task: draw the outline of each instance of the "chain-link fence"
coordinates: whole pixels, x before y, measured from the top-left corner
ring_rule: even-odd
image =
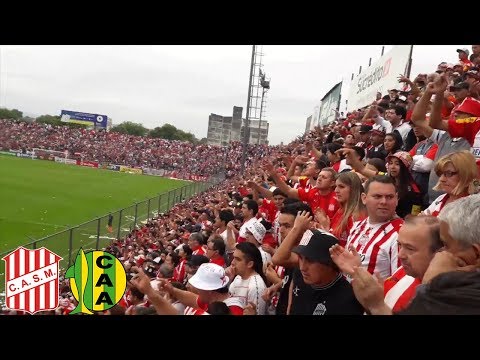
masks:
[[[136,225],[142,225],[160,213],[165,213],[178,203],[206,190],[224,180],[224,176],[216,176],[205,182],[194,182],[158,195],[149,199],[134,204],[101,217],[34,241],[23,246],[28,249],[36,249],[44,247],[64,258],[60,261],[60,268],[66,269],[72,264],[77,253],[81,247],[84,251],[97,250],[106,247],[116,239],[123,237],[133,230]],[[5,262],[1,259],[16,249],[12,249],[0,254],[0,300],[3,300],[5,281]]]

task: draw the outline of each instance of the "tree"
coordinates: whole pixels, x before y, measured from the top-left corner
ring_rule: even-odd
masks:
[[[0,108],[0,118],[3,119],[13,119],[17,120],[22,118],[23,116],[23,112],[19,111],[20,110],[14,109],[10,110],[5,108]]]
[[[147,134],[148,130],[148,129],[143,126],[143,125],[139,123],[135,123],[128,121],[122,123],[112,127],[111,131],[126,134],[138,136],[143,136]]]
[[[61,122],[60,117],[60,116],[45,115],[41,115],[36,118],[36,122],[45,124],[56,125],[65,125],[65,123]]]
[[[71,128],[87,128],[90,126],[89,125],[73,123],[63,122],[61,120],[61,116],[59,115],[54,116],[46,114],[47,115],[42,115],[36,118],[36,122],[40,123],[53,125],[56,126],[67,126]]]
[[[205,137],[199,140],[199,144],[200,144],[204,145],[208,143],[208,139]]]
[[[166,139],[169,140],[173,140],[188,141],[193,143],[197,141],[196,137],[191,133],[178,129],[174,126],[170,124],[165,124],[161,127],[157,127],[150,131],[148,135],[149,137]]]

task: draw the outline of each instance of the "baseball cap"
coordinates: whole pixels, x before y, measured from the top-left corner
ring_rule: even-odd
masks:
[[[383,126],[379,124],[375,124],[373,127],[372,132],[372,136],[373,134],[380,135],[386,135],[386,128]]]
[[[409,169],[412,164],[413,160],[412,156],[407,152],[403,151],[397,151],[397,152],[393,154],[386,157],[386,161],[388,162],[392,157],[396,158],[402,162],[407,169]]]
[[[458,52],[462,52],[466,53],[467,57],[469,54],[469,50],[466,48],[463,48],[455,50]]]
[[[225,274],[224,268],[219,265],[212,263],[207,263],[201,265],[198,269],[195,275],[192,276],[189,280],[190,284],[197,289],[202,290],[215,290],[220,289],[226,286],[229,282],[229,278]]]
[[[365,133],[369,132],[374,128],[370,125],[361,125],[359,131],[359,133]]]
[[[292,252],[303,256],[312,261],[329,265],[333,264],[329,251],[330,247],[339,243],[337,238],[332,233],[317,229],[312,229],[306,231],[300,241],[299,245],[293,248]]]
[[[450,86],[450,91],[454,91],[463,89],[467,89],[467,91],[470,87],[470,84],[466,82],[460,82],[454,85]]]
[[[471,97],[466,97],[455,111],[457,112],[461,112],[473,115],[477,117],[480,117],[480,101],[475,99]]]
[[[257,242],[262,243],[264,237],[266,233],[266,229],[259,221],[255,221],[255,222],[250,223],[246,226],[246,230],[250,231],[254,237],[257,241]]]

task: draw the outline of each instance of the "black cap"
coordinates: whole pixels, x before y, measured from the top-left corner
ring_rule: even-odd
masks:
[[[359,133],[366,133],[372,130],[374,128],[370,125],[361,125],[359,131]]]
[[[305,232],[298,246],[292,249],[292,252],[299,254],[307,258],[312,261],[322,263],[328,265],[332,265],[334,264],[331,258],[329,250],[332,246],[339,243],[337,239],[333,234],[320,230],[316,229],[312,229]]]
[[[210,262],[209,258],[203,255],[192,255],[189,261],[186,262],[186,266],[187,265],[191,267],[198,267],[204,263],[206,263]]]
[[[463,89],[467,89],[467,91],[470,87],[470,84],[466,82],[460,82],[452,86],[450,86],[450,91],[460,90]]]

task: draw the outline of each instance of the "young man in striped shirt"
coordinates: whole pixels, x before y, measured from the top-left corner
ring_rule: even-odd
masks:
[[[399,267],[397,238],[398,240],[398,233],[404,221],[396,215],[395,210],[398,203],[398,194],[394,181],[390,176],[375,176],[366,182],[362,196],[362,202],[366,205],[368,216],[365,220],[355,223],[350,232],[347,242],[347,249],[353,248],[360,255],[361,263],[371,274],[378,273],[382,278],[386,278],[392,275]]]

